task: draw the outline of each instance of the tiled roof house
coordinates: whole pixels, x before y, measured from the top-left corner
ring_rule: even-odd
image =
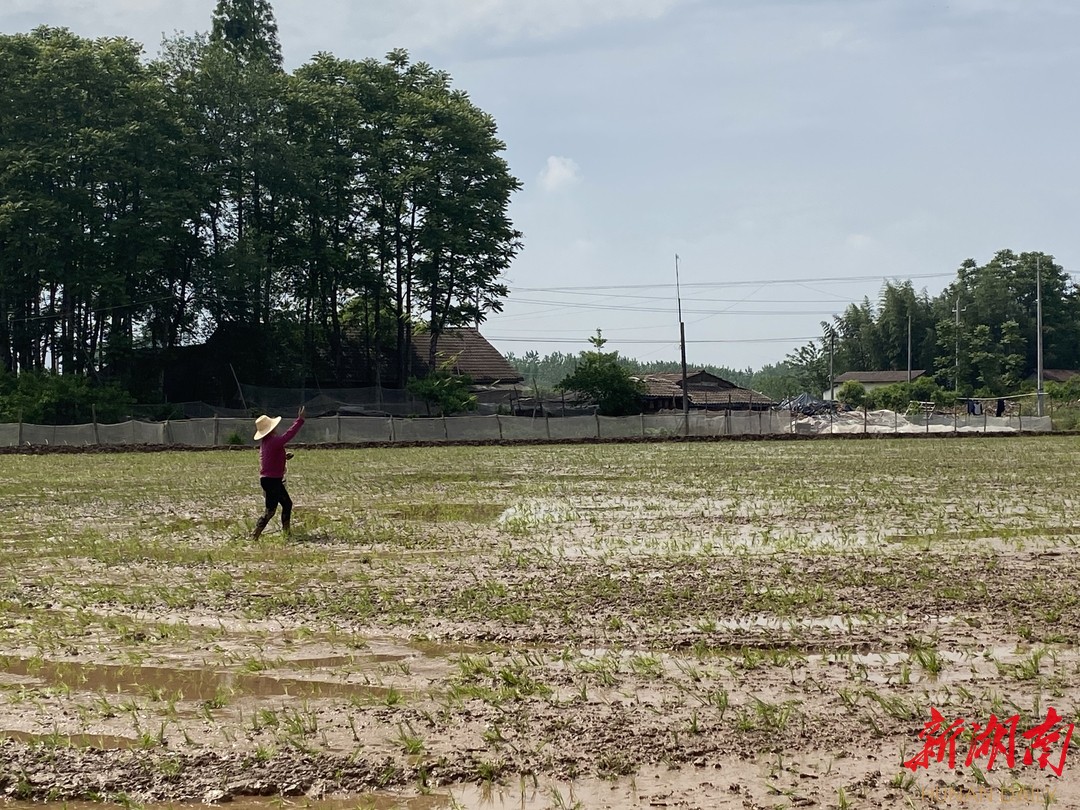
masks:
[[[468,376],[475,385],[511,384],[523,382],[524,378],[480,333],[475,327],[450,328],[441,333],[436,344],[436,365],[448,362],[455,373]],[[413,371],[418,378],[430,373],[429,358],[432,334],[428,332],[417,332],[412,335]]]
[[[690,407],[696,409],[719,410],[766,410],[777,404],[762,393],[738,386],[703,369],[687,373],[687,385]],[[645,375],[639,378],[646,387],[644,397],[647,410],[673,409],[678,410],[682,408],[682,372]]]

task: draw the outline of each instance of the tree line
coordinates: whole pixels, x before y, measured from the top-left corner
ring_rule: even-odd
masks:
[[[523,386],[532,391],[538,391],[543,394],[555,391],[561,382],[574,373],[587,356],[595,352],[595,343],[594,350],[585,350],[578,354],[574,354],[556,351],[542,356],[536,350],[529,350],[520,355],[508,351],[504,357],[524,376]],[[643,361],[623,356],[617,352],[606,352],[614,361],[635,376],[641,376],[664,373],[681,373],[680,361]],[[688,373],[702,369],[742,386],[750,386],[756,373],[751,369],[741,370],[711,365],[688,365]],[[593,337],[587,340],[592,343]]]
[[[140,44],[125,38],[87,39],[59,27],[0,37],[0,82],[7,102],[0,108],[0,364],[5,372],[84,375],[142,393],[148,356],[166,364],[172,351],[212,337],[251,383],[293,386],[313,380],[402,386],[411,373],[410,337],[419,324],[432,332],[431,353],[445,328],[482,322],[508,292],[500,277],[522,244],[508,216],[509,199],[521,184],[509,171],[493,118],[477,107],[446,73],[394,50],[383,59],[349,60],[322,52],[293,72],[286,73],[269,0],[219,0],[208,35],[174,36],[148,61]]]
[[[876,304],[867,299],[849,305],[843,313],[822,324],[822,335],[786,356],[786,373],[778,376],[787,393],[825,391],[829,386],[829,358],[836,376],[847,371],[907,370],[910,334],[911,368],[924,370],[940,388],[951,390],[962,396],[998,396],[1022,390],[1037,367],[1037,299],[1041,288],[1044,368],[1080,369],[1080,293],[1062,266],[1046,253],[1000,250],[983,266],[968,258],[960,265],[955,279],[936,297],[915,290],[910,281],[885,283]]]
[[[971,259],[962,262],[953,281],[936,297],[915,289],[911,281],[886,281],[877,300],[852,303],[832,319],[821,323],[821,336],[792,351],[782,361],[754,370],[708,365],[703,368],[740,386],[755,389],[777,401],[806,392],[819,396],[829,388],[830,353],[834,377],[849,371],[907,370],[910,355],[911,367],[928,373],[915,391],[897,390],[894,398],[904,406],[912,394],[929,399],[936,392],[954,392],[959,396],[1001,396],[1034,387],[1029,380],[1037,365],[1037,296],[1042,291],[1044,368],[1080,369],[1080,291],[1052,256],[1041,252],[1018,253],[1005,249],[981,266]],[[521,356],[506,355],[525,378],[527,387],[548,391],[573,372],[589,355],[556,352],[542,357],[532,350]],[[615,355],[615,360],[634,375],[681,371],[678,361],[642,361]]]

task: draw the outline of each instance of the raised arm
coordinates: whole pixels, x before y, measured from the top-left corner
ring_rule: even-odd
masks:
[[[302,405],[298,412],[297,418],[287,431],[282,435],[282,444],[289,442],[298,432],[304,423],[306,410]]]

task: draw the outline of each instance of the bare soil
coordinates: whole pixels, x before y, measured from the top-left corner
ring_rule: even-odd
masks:
[[[273,534],[252,548],[237,529],[166,492],[137,508],[104,500],[99,512],[118,516],[111,529],[88,535],[78,514],[44,511],[3,533],[6,577],[0,598],[0,796],[19,801],[247,802],[273,796],[325,806],[480,807],[1080,807],[1080,766],[1066,760],[1061,777],[1022,760],[1028,744],[1018,735],[1056,709],[1063,735],[1080,699],[1080,571],[1068,495],[1032,487],[989,495],[1001,508],[979,526],[953,508],[966,497],[898,468],[890,477],[901,500],[920,494],[923,525],[899,525],[891,495],[876,512],[849,492],[847,509],[786,500],[782,490],[674,496],[680,486],[646,471],[620,483],[604,456],[572,459],[551,478],[581,474],[580,488],[505,492],[502,484],[515,464],[527,479],[554,456],[502,458],[480,497],[454,505],[453,475],[480,456],[423,458],[415,451],[409,469],[431,473],[423,491],[363,493],[384,519],[362,538],[342,528],[334,508],[349,476],[310,455],[308,526],[289,539]],[[967,725],[1018,715],[1015,767],[965,767],[971,734],[957,741],[957,768],[936,760],[914,774],[902,764],[917,754],[932,708]],[[792,460],[764,460],[763,481]],[[678,462],[669,446],[650,461]],[[914,468],[953,463],[934,456]],[[176,453],[161,480],[176,476]]]

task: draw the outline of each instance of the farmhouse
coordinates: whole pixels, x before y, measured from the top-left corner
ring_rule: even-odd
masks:
[[[484,338],[475,327],[448,328],[440,334],[437,342],[435,359],[437,366],[449,365],[450,370],[457,374],[468,376],[474,385],[516,385],[524,380],[523,375],[512,366],[495,347]],[[429,360],[432,334],[428,332],[417,332],[412,335],[413,363],[413,372],[418,378],[430,374]]]
[[[775,406],[775,402],[762,393],[738,386],[733,383],[703,369],[687,373],[687,388],[690,408],[702,410],[767,410]],[[643,411],[647,413],[662,410],[681,410],[683,406],[682,372],[645,375],[638,378],[647,388],[643,398]]]
[[[904,383],[908,381],[908,374],[907,370],[897,371],[891,370],[887,371],[850,371],[833,378],[833,388],[822,393],[822,400],[830,401],[834,400],[834,391],[847,381],[855,381],[861,383],[868,392],[879,388],[898,383]],[[926,374],[926,370],[920,369],[910,371],[910,378],[912,382]]]
[[[521,395],[519,385],[524,379],[523,375],[509,363],[497,349],[483,337],[475,327],[448,328],[440,335],[436,345],[436,367],[447,366],[454,373],[467,376],[471,381],[471,391],[477,397],[478,409],[481,413],[494,413],[504,408],[513,413],[520,409]],[[417,332],[412,335],[412,372],[417,377],[424,377],[432,371],[429,365],[431,340],[431,333]]]
[[[1068,369],[1043,369],[1043,378],[1044,382],[1050,382],[1065,383],[1080,374],[1080,370]],[[1032,382],[1037,382],[1037,374],[1033,373],[1027,379]]]

